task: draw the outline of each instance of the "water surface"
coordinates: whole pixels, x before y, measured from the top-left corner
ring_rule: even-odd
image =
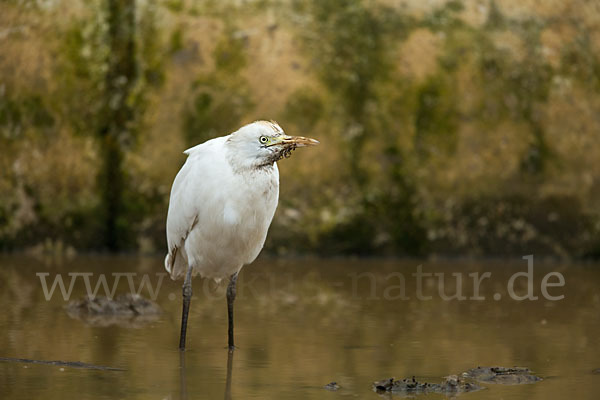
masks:
[[[280,260],[263,257],[241,272],[236,306],[236,343],[238,347],[231,360],[225,348],[227,317],[223,286],[195,279],[188,335],[188,350],[183,361],[177,348],[181,307],[181,284],[164,276],[155,300],[165,312],[153,320],[83,321],[71,317],[64,311],[65,302],[58,287],[47,302],[38,273],[44,273],[49,287],[59,273],[68,287],[73,272],[94,273],[88,278],[93,288],[102,273],[111,287],[117,273],[129,273],[136,289],[146,273],[155,290],[162,272],[162,258],[83,256],[67,259],[40,259],[23,256],[1,256],[0,263],[0,357],[76,361],[121,368],[126,371],[102,371],[46,365],[0,362],[0,397],[14,399],[53,398],[104,399],[163,399],[268,398],[287,399],[380,398],[370,389],[373,380],[413,376],[436,383],[444,377],[481,365],[526,366],[545,379],[537,384],[518,386],[485,385],[485,390],[460,395],[466,399],[530,399],[597,398],[600,391],[600,375],[591,372],[600,367],[600,265],[534,262],[533,290],[537,300],[514,301],[506,291],[511,274],[528,269],[526,261],[463,262],[404,260]],[[550,296],[564,296],[563,300],[546,300],[540,289],[542,279],[549,272],[558,272],[565,278],[565,286],[548,288]],[[463,300],[444,300],[439,293],[439,278],[444,281],[445,296],[456,293],[456,280],[451,274],[461,274]],[[479,295],[486,300],[473,300],[473,282],[469,274],[491,272],[491,277],[482,280]],[[81,298],[87,292],[82,275],[75,277],[71,299]],[[441,273],[445,276],[424,277],[422,293],[418,293],[415,274],[420,264],[423,272]],[[524,277],[516,280],[516,294],[523,295],[527,289]],[[129,291],[127,276],[121,276],[116,293]],[[342,388],[335,392],[326,391],[322,386],[335,380]],[[438,393],[419,398],[443,398]],[[417,299],[417,294],[432,297],[427,300]],[[150,297],[146,287],[141,294]]]

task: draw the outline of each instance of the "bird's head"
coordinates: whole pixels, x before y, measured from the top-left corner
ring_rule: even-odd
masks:
[[[286,135],[280,126],[275,121],[257,121],[244,126],[229,136],[227,140],[227,144],[230,151],[230,158],[237,168],[248,169],[254,169],[269,166],[281,159],[289,157],[292,151],[299,147],[314,145],[319,144],[317,140],[300,136],[290,136]]]

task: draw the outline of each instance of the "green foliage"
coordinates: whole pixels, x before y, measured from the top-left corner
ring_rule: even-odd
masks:
[[[183,30],[180,28],[174,30],[171,34],[169,42],[169,54],[173,54],[179,51],[184,48],[183,37]]]
[[[458,126],[458,114],[457,105],[452,95],[455,91],[452,85],[452,76],[442,75],[429,77],[417,90],[417,104],[415,112],[415,149],[420,157],[425,157],[432,153],[441,151],[452,152],[455,147],[457,138],[456,133]]]
[[[441,30],[448,35],[447,45],[440,59],[442,82],[452,82],[452,77],[466,57],[472,56],[476,64],[481,92],[481,102],[475,112],[476,116],[486,125],[497,125],[508,119],[527,124],[530,130],[529,146],[521,161],[521,171],[534,175],[546,172],[553,153],[546,139],[545,129],[539,109],[547,102],[553,77],[555,73],[550,65],[541,55],[540,35],[546,24],[535,17],[523,19],[511,19],[503,15],[494,1],[491,1],[487,21],[482,30],[476,30],[472,27],[461,22],[453,9],[446,6],[434,14],[434,20],[426,20],[426,26],[436,30]],[[441,113],[442,120],[447,119],[448,123],[435,124],[440,115],[433,116],[425,115],[424,120],[426,125],[434,125],[433,130],[440,133],[452,131],[456,126],[455,114],[451,109]],[[514,33],[523,44],[522,55],[517,55],[518,49],[509,50],[498,45],[493,35],[503,33]],[[455,104],[448,95],[443,95],[449,107]],[[419,116],[417,112],[417,136],[419,131]],[[445,25],[435,22],[439,20],[446,21]]]
[[[550,196],[542,198],[532,198],[514,194],[503,196],[476,196],[466,199],[459,205],[445,209],[446,219],[436,234],[434,245],[443,252],[460,254],[468,250],[474,254],[499,256],[507,254],[552,254],[564,257],[571,255],[583,256],[582,249],[592,248],[589,236],[593,229],[593,225],[583,209],[579,200],[569,196]]]
[[[358,0],[353,1],[331,2],[314,1],[306,2],[305,6],[313,19],[312,30],[312,35],[306,38],[308,45],[317,56],[318,63],[317,68],[322,82],[337,95],[337,99],[342,103],[342,107],[350,113],[362,114],[366,101],[373,96],[373,81],[388,74],[389,62],[384,58],[383,37],[384,29],[375,12]]]
[[[346,159],[352,178],[358,186],[363,188],[367,180],[362,163],[362,150],[369,135],[369,131],[373,122],[367,109],[369,105],[380,101],[377,92],[377,85],[389,78],[391,65],[388,53],[384,50],[386,35],[390,34],[389,23],[391,10],[380,7],[368,7],[360,0],[349,0],[337,2],[325,2],[313,0],[294,1],[295,9],[310,16],[309,25],[301,27],[303,43],[311,59],[316,60],[316,72],[320,81],[330,94],[333,108],[329,112],[336,118],[341,129],[338,134],[345,140]]]
[[[215,62],[214,70],[199,77],[192,87],[192,103],[184,110],[184,135],[189,145],[194,145],[209,139],[237,129],[246,113],[254,107],[250,89],[241,73],[247,62],[245,44],[246,38],[240,34],[236,34],[234,27],[230,26],[222,35],[213,52],[213,58]]]
[[[300,27],[304,47],[310,58],[316,61],[316,75],[327,92],[330,104],[328,108],[323,107],[309,95],[309,89],[302,89],[292,96],[287,108],[288,115],[295,112],[307,121],[304,128],[309,130],[317,118],[336,121],[336,132],[343,144],[349,179],[354,185],[353,201],[357,202],[351,215],[324,232],[318,241],[321,251],[358,254],[370,254],[392,248],[405,254],[420,254],[423,248],[424,231],[415,209],[415,187],[409,183],[401,161],[403,149],[390,145],[381,149],[388,154],[380,156],[393,159],[376,179],[367,171],[370,160],[365,159],[365,149],[378,141],[386,142],[399,120],[384,113],[400,95],[389,87],[396,85],[402,93],[402,85],[392,76],[393,64],[389,50],[386,46],[394,40],[400,40],[408,34],[412,21],[392,9],[356,0],[336,2],[295,1],[296,11],[309,14],[309,24]],[[422,117],[432,110],[422,107]],[[439,119],[444,118],[440,110]]]
[[[577,25],[576,35],[569,44],[562,49],[561,54],[561,60],[560,73],[564,75],[576,77],[580,81],[597,91],[600,90],[600,57],[594,49],[591,38],[594,33],[584,25]]]
[[[446,3],[439,8],[434,10],[424,18],[420,25],[427,27],[433,31],[440,31],[445,32],[464,27],[465,25],[460,18],[459,14],[464,8],[463,2],[454,0]]]
[[[540,34],[544,24],[534,18],[530,20],[506,22],[513,29],[521,33],[525,47],[524,54],[521,60],[516,60],[514,56],[498,48],[489,42],[481,50],[480,66],[482,73],[483,83],[486,89],[486,106],[500,111],[500,115],[506,115],[518,121],[523,121],[530,126],[531,134],[528,151],[523,157],[521,165],[523,171],[536,174],[545,171],[552,155],[552,151],[545,137],[545,130],[538,111],[538,107],[547,101],[554,72],[551,67],[540,55],[541,48]]]
[[[490,10],[489,10],[487,19],[485,25],[486,29],[497,30],[506,29],[507,25],[507,20],[505,16],[501,12],[498,7],[496,0],[491,0],[489,3]]]
[[[240,73],[247,63],[247,58],[245,54],[245,46],[246,39],[243,33],[235,32],[233,28],[229,28],[217,44],[214,51],[213,55],[216,73],[220,75],[235,75]]]
[[[154,1],[146,2],[144,6],[137,7],[134,1],[121,2],[112,0],[105,0],[88,3],[87,13],[73,23],[67,30],[61,47],[63,58],[59,65],[59,75],[63,80],[63,92],[59,94],[62,103],[65,121],[73,125],[73,131],[94,135],[100,148],[102,167],[98,172],[97,188],[103,200],[98,206],[95,217],[104,220],[105,224],[97,234],[105,237],[104,245],[111,249],[129,248],[135,243],[134,222],[130,217],[135,214],[128,206],[127,198],[132,198],[130,179],[123,167],[126,152],[135,142],[141,123],[141,118],[147,105],[148,92],[161,86],[164,80],[163,46],[156,27],[157,6]],[[79,93],[87,93],[82,98]]]
[[[173,46],[167,50],[165,49],[168,45],[161,39],[162,33],[159,29],[159,23],[160,13],[163,12],[156,0],[147,1],[144,7],[138,6],[138,21],[136,25],[135,44],[137,52],[138,72],[139,76],[132,92],[132,101],[135,108],[139,108],[142,112],[147,106],[146,98],[151,90],[157,90],[165,83],[165,57],[168,51],[173,51]]]
[[[300,132],[310,132],[316,125],[323,114],[324,110],[324,106],[323,102],[318,95],[312,90],[303,88],[295,91],[294,93],[290,95],[286,103],[284,114],[284,118],[287,123],[295,124]]]
[[[184,9],[184,1],[182,0],[166,0],[164,3],[165,7],[170,11],[175,13],[179,13],[183,11]]]
[[[46,131],[54,126],[55,119],[48,106],[40,95],[33,94],[13,99],[5,95],[0,98],[0,137],[4,139],[19,139],[27,129],[32,128],[36,131]]]

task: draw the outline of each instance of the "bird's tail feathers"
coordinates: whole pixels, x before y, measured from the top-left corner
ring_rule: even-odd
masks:
[[[184,251],[179,251],[175,250],[168,253],[165,258],[165,270],[169,273],[172,280],[184,278],[187,268],[187,258],[184,253]]]

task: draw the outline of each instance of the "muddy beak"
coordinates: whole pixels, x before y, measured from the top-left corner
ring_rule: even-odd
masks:
[[[280,141],[281,144],[291,145],[295,145],[297,147],[302,147],[316,145],[320,143],[320,142],[314,139],[300,136],[292,136],[282,135]]]

